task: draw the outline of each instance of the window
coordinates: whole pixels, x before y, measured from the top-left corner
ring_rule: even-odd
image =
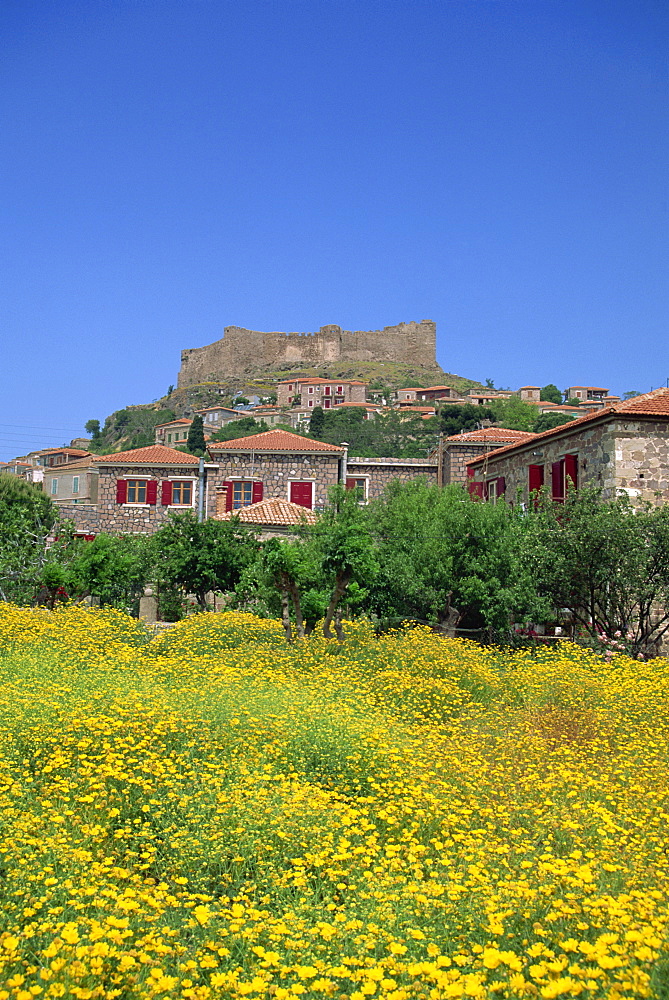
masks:
[[[232,509],[238,509],[252,504],[252,481],[233,482],[232,505]]]
[[[312,386],[310,386],[308,390],[309,395],[314,393],[314,387]]]
[[[57,495],[58,491],[58,479],[52,479],[51,482],[51,495]]]
[[[331,387],[329,386],[325,386],[323,390],[324,394],[324,395],[329,396],[331,393]]]
[[[310,399],[309,401],[308,399],[308,405],[309,407],[313,407],[314,405],[314,401]]]
[[[487,482],[486,485],[487,498],[490,503],[495,504],[497,500],[497,479],[494,479]]]
[[[167,438],[168,443],[171,443],[172,441],[172,437],[171,433],[168,433]]]
[[[193,491],[193,486],[192,481],[175,481],[167,480],[162,482],[162,502],[163,506],[176,505],[188,506],[192,505]]]
[[[367,477],[355,478],[348,477],[345,484],[347,490],[355,490],[359,501],[366,501],[367,497],[368,483]]]
[[[343,394],[344,390],[344,389],[343,385],[338,385],[336,389],[337,396],[338,395]]]
[[[146,480],[138,480],[132,479],[127,481],[126,503],[132,503],[145,504],[147,501],[147,484]]]
[[[72,494],[79,494],[79,476],[73,476],[72,483]]]

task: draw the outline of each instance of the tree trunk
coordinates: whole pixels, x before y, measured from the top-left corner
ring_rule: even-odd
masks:
[[[290,616],[289,597],[287,589],[283,588],[280,588],[282,616],[282,622],[288,643],[293,643],[292,625]]]
[[[343,574],[337,574],[334,587],[325,618],[323,626],[323,635],[327,638],[333,638],[331,627],[334,615],[338,605],[347,589],[351,578],[350,574],[347,573]],[[343,633],[340,622],[337,631],[337,639],[343,640]]]
[[[287,586],[292,600],[295,614],[297,636],[301,638],[305,636],[305,629],[304,622],[301,610],[301,604],[299,591],[295,583],[292,579]]]

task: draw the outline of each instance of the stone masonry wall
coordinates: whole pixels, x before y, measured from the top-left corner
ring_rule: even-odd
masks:
[[[314,506],[319,507],[326,505],[328,488],[337,483],[339,476],[339,458],[334,455],[273,454],[256,452],[254,456],[241,454],[216,452],[217,469],[208,469],[206,506],[209,516],[216,511],[216,491],[229,479],[242,478],[263,482],[263,499],[278,498],[290,499],[290,481],[313,481],[315,485],[314,492]]]
[[[431,459],[405,459],[350,457],[347,464],[347,477],[352,478],[369,477],[368,499],[372,499],[382,494],[389,482],[396,479],[403,483],[409,482],[418,478],[425,477],[431,482],[437,483],[438,467],[437,463]]]
[[[467,444],[452,443],[444,447],[443,473],[443,484],[448,485],[454,483],[465,483],[467,478],[466,463],[472,459],[493,450],[496,446],[489,443],[478,443],[472,442]]]
[[[390,361],[428,367],[436,364],[436,324],[428,319],[420,322],[403,323],[374,331],[345,331],[335,325],[325,326],[315,333],[258,332],[233,326],[225,328],[223,338],[205,347],[183,350],[181,354],[181,367],[178,377],[178,387],[243,374],[251,370],[265,367],[270,368],[293,363],[314,365],[342,360],[354,362],[377,361]]]
[[[621,416],[614,420],[583,427],[570,433],[565,425],[565,434],[547,440],[531,442],[521,450],[509,455],[489,460],[485,469],[478,465],[474,479],[479,480],[503,475],[506,479],[506,494],[508,499],[513,499],[519,490],[525,499],[528,491],[528,468],[529,464],[544,465],[545,486],[551,491],[551,465],[568,454],[578,454],[579,485],[601,487],[604,497],[616,495],[617,489],[631,490],[632,498],[638,497],[656,501],[656,493],[660,493],[663,499],[669,500],[669,421],[633,419]]]

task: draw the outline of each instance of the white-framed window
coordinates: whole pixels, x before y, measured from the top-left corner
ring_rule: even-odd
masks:
[[[172,505],[176,505],[191,506],[193,494],[193,482],[189,480],[187,481],[172,481]]]
[[[487,497],[489,502],[495,504],[497,500],[497,477],[496,479],[489,480],[487,484]]]
[[[73,476],[72,483],[72,494],[79,494],[79,476]]]
[[[146,494],[147,492],[147,480],[127,479],[127,484],[126,503],[146,504],[147,500]]]
[[[310,399],[309,401],[308,399],[308,405],[309,407],[313,407],[314,405],[314,401]]]
[[[55,478],[51,480],[51,495],[53,496],[57,495],[58,491],[58,479]]]
[[[354,490],[356,493],[360,503],[364,503],[368,500],[369,488],[369,477],[347,477],[346,480],[345,486],[347,490]]]
[[[313,394],[314,392],[314,388],[313,386],[309,386],[308,391],[309,394]]]
[[[344,386],[342,385],[338,385],[336,391],[337,395],[339,395],[343,393],[344,391]]]
[[[232,509],[235,510],[251,505],[253,501],[253,481],[233,481],[232,486]]]
[[[324,394],[324,395],[329,396],[331,393],[331,387],[329,386],[325,386],[323,390]]]

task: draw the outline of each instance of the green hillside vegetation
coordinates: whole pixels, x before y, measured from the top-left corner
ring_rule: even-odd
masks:
[[[116,411],[106,418],[103,428],[93,436],[88,450],[98,454],[107,454],[149,446],[155,443],[155,426],[173,420],[175,416],[174,410],[155,404],[144,406],[133,406]]]

